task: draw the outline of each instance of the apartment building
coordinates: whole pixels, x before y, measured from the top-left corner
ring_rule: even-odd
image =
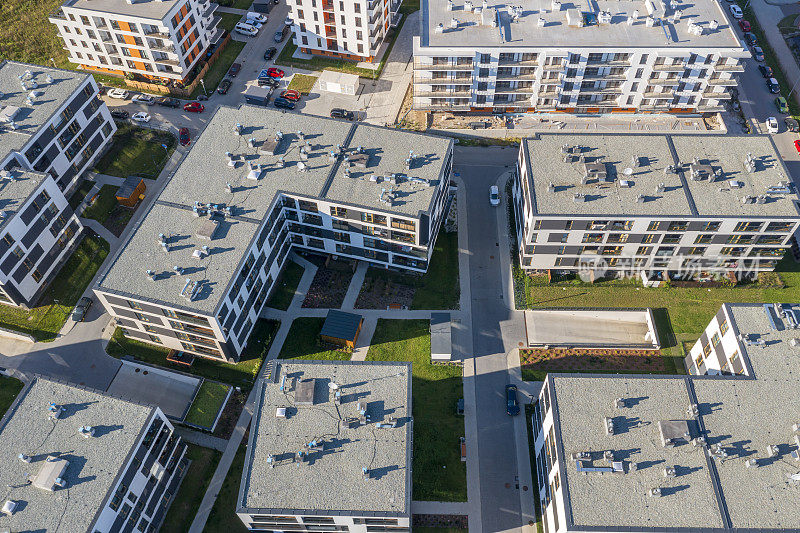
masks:
[[[314,532],[331,531],[358,533],[411,531],[412,427],[411,415],[412,395],[411,364],[406,362],[307,361],[293,360],[276,364],[269,377],[258,382],[255,409],[235,512],[249,530]],[[321,430],[333,425],[333,432]]]
[[[545,380],[532,417],[536,456],[537,494],[542,505],[545,533],[604,531],[646,532],[675,531],[721,532],[797,531],[798,495],[800,491],[800,407],[787,399],[797,390],[795,329],[800,311],[799,305],[724,304],[686,360],[690,376],[549,374]],[[709,335],[722,339],[704,354]],[[719,365],[726,357],[730,366],[720,374]]]
[[[696,277],[723,272],[751,273],[773,269],[790,245],[800,222],[797,191],[769,136],[546,134],[522,141],[512,190],[520,261],[523,269],[618,273],[629,275],[644,271],[650,274],[686,274]]]
[[[402,0],[287,0],[294,36],[294,42],[303,53],[371,62],[376,59],[381,45],[384,41],[390,28],[397,26],[400,17],[399,10]]]
[[[414,37],[414,76],[413,105],[414,109],[453,111],[558,112],[582,113],[639,112],[697,113],[720,111],[724,100],[731,98],[728,89],[738,83],[731,74],[744,71],[738,61],[750,54],[735,32],[726,4],[711,0],[688,2],[680,0],[601,0],[582,5],[554,0],[523,0],[514,6],[495,0],[447,0],[439,1],[421,0],[421,35]]]
[[[0,529],[7,531],[62,531],[94,533],[133,531],[149,533],[157,531],[172,498],[176,493],[188,464],[185,455],[186,446],[174,432],[174,428],[158,407],[142,405],[103,393],[36,377],[20,394],[0,423],[0,480],[5,488],[0,510]]]
[[[217,359],[236,361],[292,249],[367,261],[384,267],[425,273],[449,201],[453,143],[450,139],[313,116],[282,113],[268,108],[245,105],[238,108],[222,107],[217,110],[185,159],[97,282],[95,293],[126,335],[134,339]]]
[[[208,49],[222,38],[222,29],[217,25],[222,18],[215,14],[218,4],[207,0],[69,0],[48,18],[56,26],[69,54],[69,61],[85,69],[118,76],[134,74],[151,80],[186,82],[189,74]]]
[[[116,131],[116,127],[107,107],[98,97],[98,88],[91,75],[11,61],[1,61],[0,66],[0,169],[20,168],[50,174],[62,190],[68,189],[77,182],[83,171],[90,167]]]

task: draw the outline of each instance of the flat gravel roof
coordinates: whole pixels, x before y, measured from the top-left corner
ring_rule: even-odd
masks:
[[[744,51],[744,47],[733,29],[726,4],[712,0],[678,1],[673,9],[660,0],[597,0],[588,5],[564,1],[556,5],[550,0],[521,0],[512,4],[520,7],[518,19],[513,19],[511,5],[500,0],[472,1],[473,10],[465,6],[465,0],[453,0],[453,11],[448,10],[448,0],[422,0],[422,45],[436,47],[562,48],[566,51],[577,47],[598,48],[613,48],[620,51],[638,48],[673,48],[687,50],[726,48]],[[696,35],[689,31],[689,20],[703,28],[702,35]],[[610,21],[597,24],[599,12],[609,12]],[[661,21],[661,25],[648,25],[645,18],[650,14]],[[627,21],[635,12],[637,16],[632,25]],[[456,28],[450,27],[453,17],[459,22]],[[677,21],[672,20],[677,10],[682,14]],[[719,24],[716,29],[711,30],[712,20]],[[439,24],[443,24],[443,32],[435,31]],[[583,27],[579,27],[575,21],[583,21]],[[476,6],[481,12],[473,12]]]
[[[411,363],[302,361],[279,360],[274,380],[258,382],[256,406],[236,512],[362,516],[409,516],[411,500]],[[298,404],[295,398],[299,380],[315,379],[313,405]],[[359,403],[366,405],[369,422],[350,427],[345,420],[360,418]],[[328,387],[331,382],[340,385],[341,405],[335,405],[333,391]],[[309,451],[305,445],[315,440],[324,440],[323,450]],[[397,428],[377,428],[376,423],[387,423],[391,417],[398,420]],[[299,450],[309,453],[303,462],[297,464],[293,459]],[[286,408],[286,418],[276,417],[278,408]],[[362,468],[368,468],[370,475],[367,479],[362,475]],[[273,468],[267,460],[270,455],[273,459]]]
[[[62,5],[78,9],[83,9],[88,11],[99,12],[162,20],[180,0],[135,0],[129,3],[127,0],[71,0]]]
[[[89,530],[95,515],[105,502],[130,452],[139,439],[155,409],[81,388],[37,378],[21,394],[18,404],[7,412],[0,427],[0,484],[4,489],[4,498],[20,502],[16,512],[10,516],[0,514],[0,529],[15,531],[62,531],[77,532]],[[70,462],[63,475],[66,485],[51,492],[26,484],[28,477],[37,474],[48,456],[57,456]],[[58,420],[50,420],[49,407],[51,403],[61,406],[64,410]],[[95,436],[87,439],[78,434],[78,428],[88,425],[95,428]],[[30,456],[32,461],[26,464],[17,458],[20,453]]]
[[[0,210],[4,215],[0,220],[0,228],[2,228],[21,207],[47,176],[46,174],[33,171],[15,169],[10,171],[7,177],[0,176]]]

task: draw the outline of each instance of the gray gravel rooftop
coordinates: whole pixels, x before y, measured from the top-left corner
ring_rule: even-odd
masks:
[[[267,509],[273,513],[344,514],[354,516],[409,516],[411,501],[411,363],[301,361],[279,361],[276,382],[262,381],[259,385],[254,418],[237,506],[238,512],[249,512],[243,509]],[[315,405],[296,405],[295,400],[296,379],[304,380],[317,378]],[[291,459],[307,443],[320,437],[327,441],[322,452],[309,452],[308,460],[300,466]],[[357,402],[365,402],[372,422],[352,429],[339,422],[347,417],[359,417]],[[342,402],[337,410],[328,384],[331,380],[341,386]],[[399,420],[397,428],[376,428],[376,422],[386,422],[390,416]],[[276,418],[276,410],[279,406],[287,408],[287,418]],[[270,468],[266,457],[274,455],[276,467]],[[362,470],[370,469],[371,479],[363,479]],[[285,394],[280,388],[283,376],[287,377]]]
[[[655,8],[652,16],[663,20],[663,27],[656,25],[650,27],[645,23],[648,12],[647,3],[641,0],[599,0],[591,3],[595,12],[608,11],[611,16],[611,22],[581,27],[570,25],[567,20],[567,10],[591,11],[586,3],[562,1],[559,10],[554,10],[550,0],[521,0],[513,4],[522,7],[521,18],[513,22],[509,4],[500,0],[487,1],[488,10],[483,13],[474,13],[464,9],[465,0],[454,0],[454,11],[447,11],[447,0],[422,0],[422,45],[448,47],[492,47],[515,48],[533,47],[546,48],[567,47],[612,48],[616,51],[639,48],[677,48],[687,50],[725,48],[744,49],[733,29],[727,11],[727,5],[713,0],[678,1],[675,7],[683,12],[677,24],[672,21],[674,10],[658,0],[651,3]],[[689,32],[689,19],[703,28],[703,34],[698,36]],[[499,17],[498,27],[490,27],[493,8]],[[627,24],[627,17],[638,11],[638,17],[632,25]],[[449,25],[453,17],[460,22],[455,30]],[[720,24],[716,30],[711,30],[709,26],[714,19]],[[444,31],[440,33],[434,30],[440,23],[444,25]],[[482,8],[482,1],[473,0],[473,6]],[[543,28],[538,25],[539,17],[545,22]]]
[[[671,447],[662,447],[658,423],[663,420],[687,420],[685,408],[690,404],[685,381],[681,378],[653,379],[630,378],[618,376],[585,378],[560,375],[554,379],[565,467],[562,471],[567,479],[561,483],[568,487],[569,501],[575,526],[648,528],[657,527],[711,528],[723,527],[703,451],[688,444]],[[587,451],[600,456],[607,450],[614,451],[616,460],[625,462],[626,473],[578,473],[572,453]],[[613,417],[618,433],[610,436],[605,433],[604,417]],[[676,465],[678,474],[676,478],[664,479],[663,468]],[[662,487],[664,496],[651,498],[646,492],[655,487]],[[629,404],[621,409],[614,408],[616,398],[628,399]],[[594,466],[607,466],[606,461],[594,460]],[[638,470],[629,472],[630,462],[636,462]]]
[[[329,119],[245,105],[238,108],[220,107],[146,215],[98,282],[98,289],[130,294],[207,314],[215,310],[220,302],[227,284],[279,192],[284,192],[313,199],[322,197],[332,168],[328,153],[345,144],[352,127],[355,133],[349,145],[354,149],[360,145],[371,154],[369,172],[400,172],[410,146],[418,146],[427,159],[409,172],[427,179],[437,179],[444,163],[442,154],[431,155],[432,148],[446,150],[452,140]],[[364,178],[354,166],[352,177],[345,177],[342,164],[331,182],[328,197],[346,204],[414,217],[428,209],[436,188],[406,182],[394,188],[399,191],[392,207],[378,201],[381,186]],[[207,218],[194,218],[191,208],[197,201],[234,207],[233,217],[227,217],[213,241],[201,241],[194,236],[198,225]],[[191,302],[180,295],[188,279],[202,282],[202,289]],[[264,140],[274,140],[279,129],[284,136],[275,153],[260,154]],[[191,257],[193,250],[204,244],[211,248],[211,254],[202,260]],[[172,251],[165,253],[157,237],[161,233],[171,235]],[[250,164],[262,166],[259,180],[248,179]],[[154,282],[147,276],[146,270],[164,273]],[[300,148],[307,142],[308,160],[301,161]],[[171,275],[175,266],[186,268],[185,276]],[[236,166],[229,166],[226,152],[235,156]],[[242,125],[242,136],[235,131],[237,123]],[[300,161],[307,166],[304,172],[298,170]],[[249,139],[255,139],[255,147],[250,146]],[[286,166],[278,166],[282,157]]]
[[[133,3],[128,3],[127,0],[71,0],[62,5],[78,9],[138,17],[161,20],[180,0],[134,0]]]
[[[532,174],[529,183],[536,196],[535,206],[539,214],[658,216],[748,216],[775,217],[800,215],[796,202],[798,198],[796,190],[788,194],[768,194],[767,187],[791,180],[768,136],[665,135],[589,134],[544,134],[526,140],[524,146],[531,160]],[[595,179],[583,186],[584,164],[575,159],[582,154],[588,162],[603,162],[610,182]],[[698,164],[710,164],[714,171],[721,170],[722,176],[700,181],[691,180],[688,168],[696,157]],[[742,197],[766,195],[766,204],[742,203]],[[573,162],[565,162],[562,147],[566,146],[580,148],[572,156]],[[745,158],[749,152],[756,161],[754,173],[745,171]],[[680,166],[685,184],[678,173],[664,173],[667,166]],[[574,201],[576,192],[584,195],[585,201]],[[549,192],[549,183],[555,184],[555,192]],[[658,192],[659,184],[664,184],[664,192]],[[636,200],[641,194],[645,197],[643,203]],[[629,187],[622,187],[623,180],[628,181]],[[730,186],[733,180],[738,187]]]
[[[46,178],[46,174],[33,171],[15,169],[9,172],[12,174],[7,178],[0,177],[0,211],[5,213],[4,217],[0,219],[0,228],[4,226],[21,207],[24,203],[42,182]]]
[[[788,456],[789,451],[797,448],[792,425],[800,421],[800,405],[796,402],[800,348],[790,346],[789,341],[800,336],[797,330],[789,329],[777,330],[771,329],[763,305],[728,304],[736,326],[741,334],[758,336],[766,342],[765,346],[744,347],[756,379],[693,379],[701,414],[710,442],[720,442],[732,458],[716,464],[733,527],[761,529],[772,528],[797,530],[800,511],[800,486],[787,483],[787,476],[800,472],[800,465]],[[766,448],[770,445],[779,445],[779,455],[772,459],[767,457]],[[757,458],[762,466],[755,468],[746,468],[744,461]]]
[[[7,413],[0,428],[0,484],[3,488],[3,498],[22,502],[13,516],[0,515],[0,529],[16,531],[50,531],[79,532],[88,530],[96,513],[107,498],[117,476],[155,408],[132,403],[95,392],[37,378],[30,388],[23,391],[20,403]],[[70,462],[64,477],[67,487],[50,492],[26,484],[27,479],[38,472],[48,455],[60,456]],[[48,415],[51,401],[65,408],[59,420],[51,421]],[[89,424],[96,428],[96,436],[87,440],[78,434],[78,428]],[[27,464],[17,459],[20,453],[30,456],[33,462]]]
[[[4,157],[8,152],[21,149],[30,139],[52,116],[55,112],[88,78],[88,74],[57,69],[5,60],[0,63],[0,113],[5,106],[16,106],[19,110],[14,120],[17,129],[11,130],[7,127],[0,128],[0,157]],[[25,75],[26,71],[31,71],[31,77],[27,82],[31,88],[25,91],[18,76]],[[26,101],[32,91],[38,92],[33,105],[29,105]],[[49,74],[52,78],[52,84],[45,80]],[[31,82],[35,82],[38,86],[34,89]]]

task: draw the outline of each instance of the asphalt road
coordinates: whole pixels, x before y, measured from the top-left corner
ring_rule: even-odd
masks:
[[[508,302],[503,298],[497,216],[497,210],[505,207],[491,207],[488,198],[489,187],[496,182],[500,175],[513,168],[517,153],[517,148],[499,148],[464,147],[456,148],[454,172],[459,173],[466,187],[467,204],[462,213],[468,213],[469,273],[472,314],[478,437],[478,450],[480,461],[481,515],[483,532],[518,531],[522,523],[519,489],[517,482],[517,458],[513,419],[507,415],[504,390],[509,381],[506,355],[521,338],[523,325],[514,319]]]

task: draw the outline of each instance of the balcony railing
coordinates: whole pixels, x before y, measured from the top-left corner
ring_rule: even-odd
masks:
[[[724,100],[731,99],[731,94],[727,91],[718,92],[714,92],[707,90],[702,93],[703,97],[715,99],[720,100]]]
[[[600,88],[594,87],[592,88],[578,88],[579,93],[584,94],[622,94],[622,87],[604,87]]]
[[[619,81],[623,81],[627,79],[627,76],[624,74],[593,74],[587,75],[585,74],[582,79],[585,80],[598,80]]]
[[[678,77],[673,79],[650,79],[646,82],[651,85],[670,86],[678,86],[681,81]]]
[[[713,67],[715,71],[728,72],[744,72],[744,66],[740,64],[717,64]]]
[[[499,66],[528,66],[535,67],[539,66],[538,60],[500,60],[498,63]]]
[[[644,98],[653,99],[660,99],[669,98],[670,100],[676,96],[674,92],[659,92],[645,92],[643,95]]]
[[[678,64],[673,64],[669,65],[665,64],[657,64],[653,66],[653,71],[658,72],[681,72],[685,70],[685,64],[680,63]]]
[[[422,90],[420,91],[415,91],[413,96],[426,97],[432,97],[451,98],[458,97],[462,98],[471,96],[471,92],[469,90],[465,91],[436,91]]]
[[[724,111],[725,108],[722,106],[705,106],[701,107],[698,107],[697,110],[699,112],[720,112]]]
[[[421,70],[473,70],[475,65],[471,63],[467,64],[454,64],[450,63],[442,64],[425,64],[417,62],[414,62],[414,68]]]
[[[540,91],[537,95],[538,97],[543,98],[554,98],[558,96],[558,91],[556,90],[547,90],[545,91]]]
[[[529,73],[521,74],[498,74],[496,79],[501,80],[533,80],[537,77],[535,73]]]
[[[217,10],[218,6],[218,4],[214,2],[212,2],[207,10],[203,12],[202,17],[206,18],[210,16]]]
[[[737,86],[738,82],[735,79],[731,78],[724,79],[720,78],[713,78],[708,80],[708,85],[717,86]]]
[[[541,68],[545,71],[551,71],[562,70],[565,66],[561,63],[557,63],[553,64],[543,65]]]
[[[592,60],[587,61],[587,65],[602,65],[615,66],[630,65],[630,59],[614,59],[608,58],[610,59],[606,59]]]
[[[178,67],[180,66],[180,62],[172,59],[166,58],[154,58],[154,61],[157,63],[165,64]]]
[[[456,111],[462,111],[469,110],[470,108],[469,104],[461,104],[445,103],[437,104],[431,103],[424,106],[433,109],[438,109]]]
[[[533,94],[533,87],[495,87],[495,94],[501,93],[520,94]]]

